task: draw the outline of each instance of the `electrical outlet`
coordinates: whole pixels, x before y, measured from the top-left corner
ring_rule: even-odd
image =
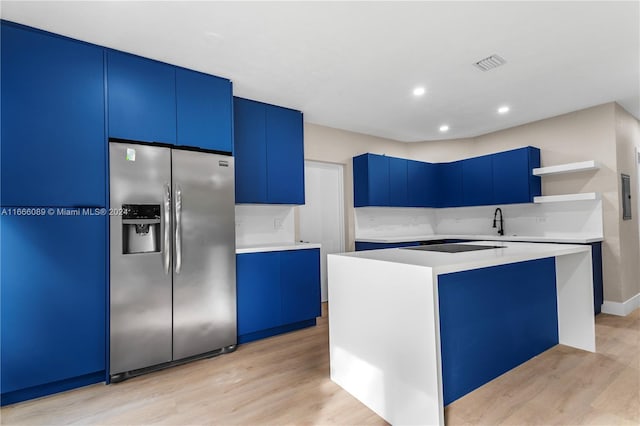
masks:
[[[537,220],[535,220],[539,223],[545,223],[546,221],[546,217],[537,217]]]
[[[275,230],[279,230],[282,229],[282,219],[278,218],[274,219],[274,228]]]

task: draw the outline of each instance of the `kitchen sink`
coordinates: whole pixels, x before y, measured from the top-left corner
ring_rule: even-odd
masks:
[[[414,250],[429,251],[440,252],[453,253],[473,251],[481,250],[485,250],[499,248],[505,248],[502,246],[482,245],[460,244],[433,244],[431,245],[425,245],[409,247],[404,247],[401,249]]]

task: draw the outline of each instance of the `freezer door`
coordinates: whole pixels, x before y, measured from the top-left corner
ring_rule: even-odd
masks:
[[[111,142],[109,146],[110,170],[110,207],[114,213],[110,218],[110,375],[172,361],[172,296],[171,241],[170,204],[166,198],[170,194],[171,172],[171,150],[166,148]],[[136,212],[128,212],[131,217],[137,215],[147,218],[138,220],[124,217],[120,208],[133,205],[138,206]],[[159,225],[148,217],[160,214]]]
[[[173,353],[176,360],[236,344],[236,319],[234,165],[233,157],[197,152],[172,150],[172,169],[174,201],[174,235],[173,314]]]

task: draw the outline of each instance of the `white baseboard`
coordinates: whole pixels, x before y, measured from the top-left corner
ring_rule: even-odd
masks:
[[[601,312],[603,313],[620,316],[626,316],[628,315],[640,306],[640,293],[621,303],[617,302],[607,301],[605,300],[601,308]]]

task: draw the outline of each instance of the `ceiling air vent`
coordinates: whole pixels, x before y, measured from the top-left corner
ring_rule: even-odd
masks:
[[[476,67],[483,71],[487,71],[500,66],[506,63],[506,62],[503,58],[495,54],[474,63]]]

